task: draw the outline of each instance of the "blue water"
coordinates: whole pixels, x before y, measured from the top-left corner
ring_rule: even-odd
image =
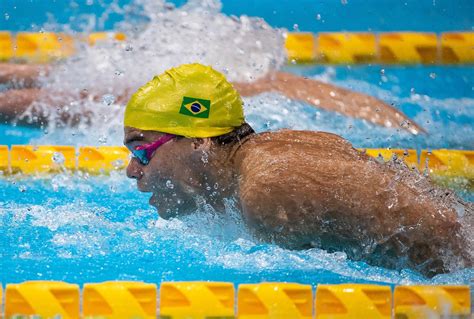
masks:
[[[273,245],[260,244],[250,239],[238,217],[222,217],[207,211],[199,212],[188,218],[167,221],[157,218],[155,210],[147,205],[148,196],[137,192],[132,182],[121,176],[88,178],[59,175],[51,179],[28,179],[0,180],[0,198],[7,198],[0,203],[0,230],[2,234],[1,282],[17,282],[29,279],[62,280],[79,283],[109,280],[142,280],[150,282],[160,282],[164,280],[224,280],[238,283],[268,281],[290,281],[306,283],[374,282],[394,284],[407,283],[467,283],[474,274],[472,269],[440,276],[427,280],[409,270],[399,272],[368,266],[361,262],[351,262],[342,254],[330,254],[317,249],[302,251],[288,251]]]
[[[394,271],[350,261],[341,253],[331,254],[321,250],[291,251],[256,241],[245,228],[230,198],[224,216],[204,207],[189,217],[167,221],[159,218],[154,208],[148,205],[149,194],[138,193],[133,182],[121,174],[96,177],[79,174],[42,177],[4,177],[0,179],[0,282],[6,283],[37,279],[66,281],[80,283],[110,280],[140,280],[159,283],[164,280],[222,280],[237,283],[267,281],[286,281],[306,283],[372,282],[394,284],[419,283],[468,283],[474,276],[474,269],[467,269],[428,280],[410,270]],[[398,108],[427,130],[429,134],[415,137],[400,130],[383,128],[286,99],[273,93],[245,100],[245,112],[248,120],[259,132],[283,128],[322,130],[336,133],[348,139],[357,147],[430,148],[474,149],[474,100],[472,67],[403,67],[375,65],[371,66],[305,67],[287,66],[287,71],[332,83],[378,97]],[[223,1],[223,13],[263,16],[272,26],[305,31],[381,31],[400,30],[431,31],[466,30],[472,28],[472,1],[383,1],[300,1],[298,5],[290,5],[289,1]],[[129,17],[126,12],[103,15],[111,1],[79,1],[59,7],[58,2],[2,0],[0,14],[0,29],[17,30],[54,30],[65,23],[75,31],[111,29],[123,19],[143,19],[140,15]],[[86,132],[70,129],[46,132],[39,129],[0,125],[0,144],[57,144],[88,145],[119,144],[122,139],[121,126],[105,141],[89,136],[98,126]],[[473,192],[457,189],[458,194],[470,201],[474,201]],[[124,0],[113,2],[124,8],[130,2]]]
[[[284,0],[275,1],[269,0],[243,0],[239,1],[231,0],[223,0],[222,12],[229,15],[245,15],[262,17],[273,26],[294,30],[317,32],[326,31],[399,31],[403,30],[440,32],[447,31],[472,30],[474,17],[474,3],[469,0],[407,0],[403,1],[395,0],[378,1],[374,0],[300,0],[296,1]],[[130,13],[136,5],[130,0],[78,0],[74,2],[34,0],[25,1],[13,0],[2,0],[1,4],[0,29],[25,31],[38,30],[47,23],[69,24],[74,31],[81,31],[85,28],[92,28],[96,30],[113,30],[120,21],[134,19],[139,20],[143,19],[143,15],[135,12]],[[119,12],[113,12],[110,8],[112,3],[123,9]],[[186,1],[181,0],[169,1],[180,7]],[[34,17],[29,12],[35,12]]]

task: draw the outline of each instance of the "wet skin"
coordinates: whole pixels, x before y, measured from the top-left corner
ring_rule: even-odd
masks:
[[[333,134],[318,132],[284,130],[276,132],[251,135],[241,143],[228,146],[217,146],[208,139],[175,139],[159,148],[148,165],[142,166],[137,159],[132,159],[127,169],[128,177],[136,179],[138,190],[153,193],[149,203],[158,208],[161,216],[166,218],[191,212],[196,208],[195,199],[201,197],[218,210],[222,208],[222,199],[231,196],[236,198],[245,221],[259,239],[293,249],[299,249],[317,246],[330,251],[345,251],[351,259],[363,259],[371,264],[394,268],[414,268],[429,276],[454,268],[472,265],[472,256],[460,228],[454,205],[462,205],[467,210],[471,209],[454,196],[436,188],[426,179],[405,167],[392,167],[379,162],[356,150],[345,140]],[[151,131],[143,131],[125,127],[125,144],[129,146],[152,142],[158,139],[163,133]],[[215,184],[219,185],[220,196],[212,196],[206,187]],[[166,187],[166,180],[173,181],[173,190]]]

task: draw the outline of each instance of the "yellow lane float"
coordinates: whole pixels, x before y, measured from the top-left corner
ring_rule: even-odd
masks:
[[[65,319],[79,319],[79,301],[80,299],[79,286],[62,282],[44,281],[29,281],[19,284],[7,284],[5,292],[5,318],[21,318],[31,316],[39,316],[43,318],[56,318],[60,316]]]
[[[440,60],[438,50],[438,41],[436,33],[423,33],[407,32],[399,33],[395,32],[393,33],[384,33],[379,36],[380,61],[383,63],[392,64],[406,64],[410,63],[423,64],[433,64]]]
[[[470,294],[469,286],[399,286],[395,288],[394,297],[394,306],[395,318],[415,319],[442,318],[470,318],[471,313]]]
[[[306,285],[290,283],[263,283],[259,284],[243,284],[239,285],[238,294],[238,319],[256,319],[279,318],[308,319],[312,319],[313,305],[313,295],[311,285]]]
[[[127,148],[120,146],[101,146],[97,147],[80,147],[78,159],[78,169],[93,174],[101,174],[108,173],[114,170],[120,170],[125,168],[129,161],[130,154]]]
[[[229,319],[234,317],[234,303],[235,295],[233,283],[219,282],[166,282],[161,284],[160,291],[160,314],[161,318],[185,319],[188,318],[198,319],[217,318]]]
[[[13,40],[12,36],[10,32],[2,31],[0,31],[0,61],[7,61],[13,58],[14,54],[13,49]]]
[[[349,319],[367,318],[378,319],[390,319],[391,315],[392,295],[390,287],[386,286],[382,286],[361,284],[342,284],[338,285],[318,285],[316,293],[315,304],[316,319],[342,318]]]
[[[75,148],[72,146],[29,146],[15,145],[11,147],[10,156],[10,166],[12,174],[20,172],[24,174],[49,173],[58,172],[64,169],[71,170],[76,170]]]
[[[474,63],[474,32],[449,32],[441,34],[441,44],[440,42],[441,50],[441,59],[443,64],[471,63]]]
[[[377,51],[376,38],[375,34],[369,33],[321,33],[318,35],[317,54],[318,54],[317,59],[318,62],[334,64],[351,64],[376,62],[377,58]]]
[[[17,60],[42,63],[57,59],[69,57],[75,53],[75,46],[73,37],[66,34],[59,34],[47,32],[41,33],[22,32],[16,35],[16,50],[14,50],[14,58]]]
[[[132,282],[112,281],[110,282],[85,284],[83,289],[82,298],[82,302],[83,316],[89,318],[103,318],[126,319],[132,318],[151,319],[156,319],[157,301],[157,288],[155,284],[149,284],[141,282]]]

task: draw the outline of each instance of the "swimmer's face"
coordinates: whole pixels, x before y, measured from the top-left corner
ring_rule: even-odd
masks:
[[[150,199],[150,204],[158,209],[160,216],[167,218],[175,216],[177,213],[183,214],[189,211],[193,211],[196,207],[194,199],[195,195],[199,195],[202,188],[201,179],[199,172],[203,170],[203,163],[200,159],[201,155],[196,149],[192,139],[177,137],[158,148],[153,155],[147,165],[143,165],[137,158],[132,158],[127,168],[127,177],[136,179],[138,191],[154,193]],[[153,131],[146,131],[125,127],[124,144],[131,149],[138,145],[151,143],[158,140],[164,133]]]

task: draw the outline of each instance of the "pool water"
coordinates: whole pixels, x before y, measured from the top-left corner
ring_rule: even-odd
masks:
[[[168,221],[158,218],[156,210],[148,205],[149,194],[138,193],[133,182],[117,172],[114,176],[58,175],[45,178],[23,177],[7,177],[0,180],[0,230],[3,235],[2,282],[17,282],[29,279],[63,280],[79,283],[118,279],[157,282],[165,280],[225,280],[238,283],[266,281],[293,281],[307,283],[380,282],[393,284],[408,283],[467,283],[474,275],[474,269],[467,269],[428,280],[410,270],[399,272],[350,261],[341,253],[328,253],[322,250],[290,251],[272,245],[259,243],[250,236],[229,199],[227,211],[223,214],[204,206],[193,216]],[[426,136],[414,137],[407,133],[374,126],[363,121],[351,119],[299,103],[293,102],[275,94],[266,94],[246,100],[246,112],[249,122],[260,131],[289,127],[297,129],[325,130],[340,134],[359,147],[436,148],[472,149],[472,129],[474,99],[468,87],[473,75],[465,68],[446,67],[410,68],[367,66],[363,67],[289,67],[288,71],[320,79],[377,96],[387,101],[392,101],[409,116],[434,133]],[[46,144],[101,145],[106,143],[75,129],[65,129],[46,134],[38,129],[2,126],[2,144]],[[112,128],[118,136],[109,136],[107,144],[118,145],[122,139],[121,126]],[[472,191],[459,189],[458,194],[472,202],[474,198]],[[448,83],[453,83],[448,92],[441,90]]]
[[[217,212],[204,204],[193,215],[178,219],[164,220],[159,218],[155,209],[148,205],[149,194],[138,193],[133,181],[126,178],[123,173],[115,173],[110,176],[92,176],[78,173],[53,175],[47,177],[5,176],[0,179],[0,253],[0,282],[7,283],[38,279],[45,280],[62,280],[79,283],[113,280],[137,280],[151,282],[174,280],[206,280],[235,282],[286,281],[308,283],[372,282],[394,284],[421,283],[468,283],[474,276],[474,269],[466,269],[428,279],[410,270],[394,271],[348,260],[343,253],[329,253],[319,249],[293,251],[256,241],[246,229],[232,199],[228,199],[225,212]],[[215,12],[210,15],[225,28],[222,33],[208,35],[224,42],[217,45],[203,40],[204,44],[192,42],[200,30],[188,25],[174,25],[168,36],[177,39],[168,47],[149,42],[151,36],[179,19],[183,11],[159,11],[166,19],[154,20],[155,16],[149,16],[151,26],[145,30],[127,47],[113,45],[86,49],[42,82],[46,88],[57,87],[80,90],[101,85],[107,86],[104,95],[115,94],[128,85],[133,87],[148,80],[151,73],[157,73],[168,66],[199,59],[227,70],[232,79],[257,77],[273,66],[310,78],[327,82],[375,96],[394,105],[427,130],[430,134],[415,136],[400,130],[378,127],[369,123],[329,112],[270,93],[244,99],[247,121],[259,132],[284,128],[330,131],[343,136],[357,147],[428,148],[474,149],[474,95],[472,87],[474,75],[470,66],[428,66],[420,67],[380,66],[287,66],[279,51],[271,46],[281,43],[281,32],[257,21],[235,20]],[[122,123],[123,105],[102,100],[71,105],[95,112],[91,127],[60,128],[48,127],[41,129],[0,125],[0,144],[120,145],[123,138]],[[242,32],[249,41],[243,47],[253,52],[257,67],[250,61],[241,60],[243,55],[231,47]],[[455,189],[467,201],[474,202],[474,193],[467,189]],[[250,45],[261,40],[266,46],[255,48]],[[193,22],[200,15],[192,13],[186,17]],[[207,55],[210,46],[218,52]],[[185,51],[191,45],[194,52]],[[143,65],[137,65],[136,61],[144,61]],[[162,43],[170,38],[159,38]]]

